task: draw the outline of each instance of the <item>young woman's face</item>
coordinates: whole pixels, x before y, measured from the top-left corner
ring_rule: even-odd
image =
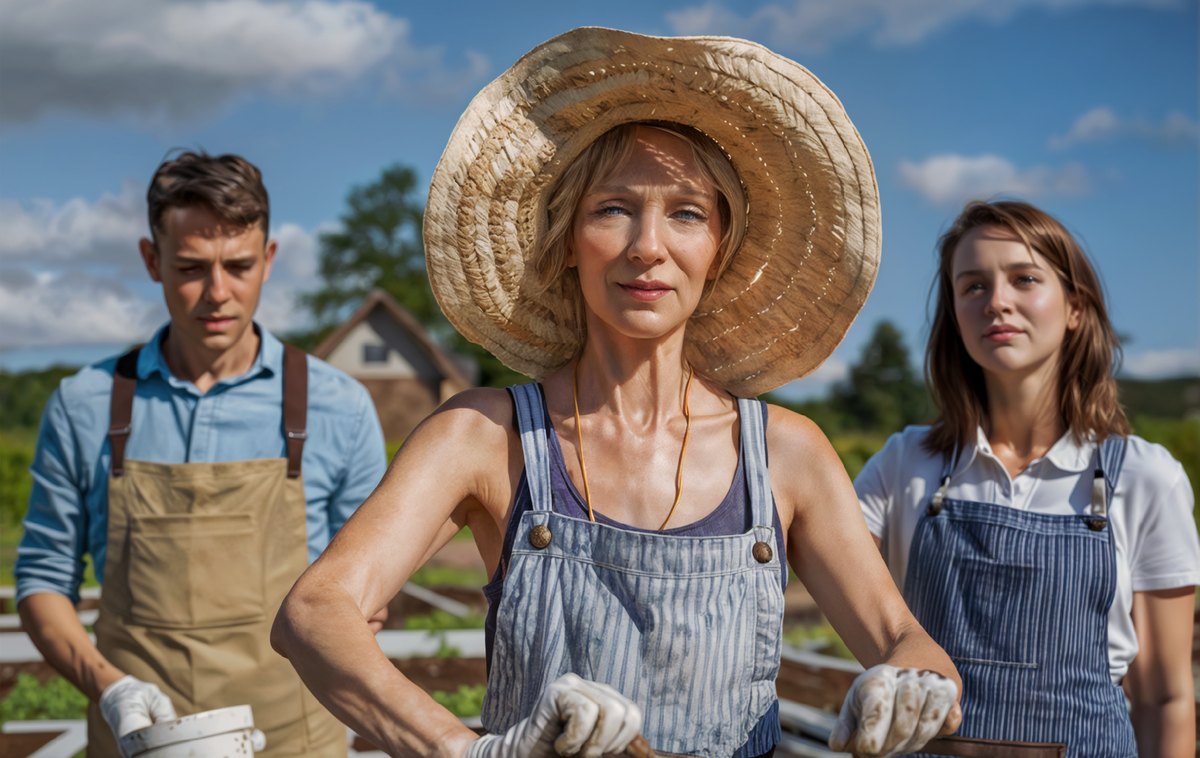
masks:
[[[970,230],[958,244],[953,255],[951,276],[958,330],[967,352],[987,373],[997,376],[1028,373],[1044,367],[1056,367],[1066,332],[1078,326],[1081,314],[1077,305],[1068,295],[1058,275],[1042,255],[1030,249],[1011,230],[998,226],[983,226]]]
[[[655,128],[639,127],[632,155],[622,168],[604,182],[590,187],[577,209],[567,252],[567,264],[577,269],[587,312],[618,332],[631,338],[656,338],[681,328],[697,307],[706,282],[716,275],[718,246],[722,235],[717,192],[695,161],[690,145],[680,138]]]

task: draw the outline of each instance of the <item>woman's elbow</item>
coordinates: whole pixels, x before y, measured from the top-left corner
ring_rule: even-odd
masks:
[[[311,629],[310,620],[317,618],[319,614],[314,611],[314,604],[306,589],[302,578],[286,596],[277,613],[273,622],[270,634],[270,643],[273,649],[282,656],[289,659],[299,650]]]

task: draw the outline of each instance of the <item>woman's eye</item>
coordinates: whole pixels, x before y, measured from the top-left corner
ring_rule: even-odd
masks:
[[[621,215],[625,213],[625,209],[619,206],[604,206],[599,210],[599,214],[603,216],[613,217]]]
[[[964,293],[971,293],[978,292],[983,290],[983,285],[976,283],[974,284],[970,284],[965,288]]]
[[[1033,284],[1038,281],[1036,277],[1029,275],[1025,275],[1017,277],[1017,282],[1024,285]]]
[[[697,210],[693,209],[683,209],[676,212],[675,216],[680,219],[686,221],[701,221],[705,218],[704,214]]]

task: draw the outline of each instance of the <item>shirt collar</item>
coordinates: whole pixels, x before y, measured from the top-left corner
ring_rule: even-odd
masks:
[[[255,322],[253,327],[260,337],[260,348],[251,367],[244,374],[219,381],[214,387],[238,385],[263,375],[270,376],[282,373],[283,357],[283,345],[276,337]],[[137,367],[137,376],[139,380],[145,380],[157,373],[173,387],[196,392],[194,385],[190,382],[179,379],[172,374],[162,353],[162,342],[170,326],[170,321],[158,329],[152,338],[143,347],[139,353]]]
[[[1071,430],[1067,430],[1042,458],[1064,472],[1082,473],[1092,464],[1097,446],[1093,434],[1079,444]],[[991,447],[981,426],[977,429],[976,442],[965,449],[952,473],[957,474],[968,469],[979,454],[994,458]]]

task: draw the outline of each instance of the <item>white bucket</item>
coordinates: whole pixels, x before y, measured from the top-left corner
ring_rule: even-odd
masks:
[[[254,727],[251,706],[239,705],[194,714],[170,721],[162,722],[130,733],[119,740],[122,753],[130,758],[233,758],[237,756],[252,757],[254,752],[264,749],[266,741],[262,732]]]

